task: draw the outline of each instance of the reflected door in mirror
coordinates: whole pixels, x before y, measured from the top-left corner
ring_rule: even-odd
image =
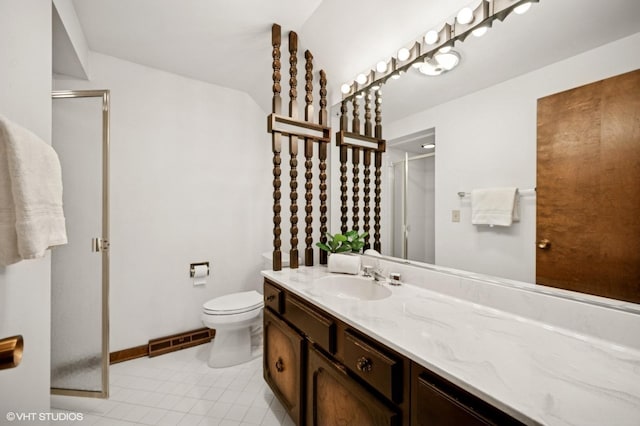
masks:
[[[640,70],[638,70],[547,97],[538,100],[537,151],[537,230],[536,283],[637,303],[640,303],[640,175]]]

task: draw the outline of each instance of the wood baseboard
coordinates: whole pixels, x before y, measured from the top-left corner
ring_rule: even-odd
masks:
[[[148,344],[117,351],[110,353],[110,364],[115,364],[121,362],[143,357],[148,356]]]
[[[147,356],[152,357],[210,342],[215,335],[215,331],[207,328],[198,329],[150,340],[147,344],[121,350],[110,353],[110,364],[114,364]]]

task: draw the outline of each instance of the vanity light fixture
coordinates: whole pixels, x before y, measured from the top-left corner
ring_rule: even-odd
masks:
[[[471,6],[465,7],[441,26],[439,30],[432,29],[423,34],[417,41],[398,50],[395,57],[391,57],[389,61],[380,61],[368,72],[359,74],[357,78],[341,87],[343,101],[349,100],[361,92],[382,84],[391,79],[398,79],[400,75],[413,67],[423,74],[434,76],[449,71],[457,66],[460,61],[460,54],[454,51],[452,55],[444,56],[438,56],[449,52],[456,42],[462,42],[471,34],[477,37],[483,36],[496,20],[502,21],[513,12],[521,14],[529,10],[532,4],[540,0],[476,0]]]
[[[421,145],[421,147],[424,149],[433,149],[435,148],[435,144],[431,143],[426,143]]]

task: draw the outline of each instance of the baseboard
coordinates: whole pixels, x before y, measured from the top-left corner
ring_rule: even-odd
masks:
[[[148,344],[130,348],[124,349],[119,351],[111,352],[110,355],[110,364],[115,364],[121,362],[143,357],[148,356]]]
[[[147,356],[152,357],[195,346],[210,342],[215,335],[215,331],[207,328],[198,329],[163,337],[149,340],[147,344],[121,350],[110,353],[110,364],[114,364]]]

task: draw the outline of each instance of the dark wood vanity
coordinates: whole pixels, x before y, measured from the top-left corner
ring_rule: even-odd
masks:
[[[304,300],[265,278],[264,287],[265,310],[264,315],[264,378],[296,424],[301,425],[454,425],[521,425],[519,421],[382,344],[366,336],[314,305]]]

